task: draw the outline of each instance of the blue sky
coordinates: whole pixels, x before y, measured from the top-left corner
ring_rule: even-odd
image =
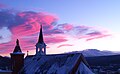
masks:
[[[92,45],[90,46],[85,46],[82,48],[80,49],[92,48],[96,48],[102,50],[107,50],[115,51],[119,51],[120,47],[119,48],[117,44],[120,42],[119,38],[120,36],[120,28],[119,30],[120,24],[120,20],[119,22],[120,16],[120,0],[35,0],[37,1],[31,0],[11,0],[13,1],[7,0],[1,0],[0,3],[1,5],[5,5],[0,9],[10,9],[14,11],[12,12],[21,12],[32,11],[37,13],[42,12],[46,12],[51,14],[57,17],[58,19],[57,24],[63,24],[67,23],[70,24],[75,27],[78,26],[84,26],[93,27],[97,30],[99,31],[104,30],[108,32],[108,34],[110,34],[112,35],[107,37],[101,38],[99,38],[96,40],[89,41],[89,42],[83,41],[84,44],[83,45],[89,44],[90,43]],[[69,39],[69,38],[71,38],[75,39],[71,36],[69,36],[68,39],[70,40],[69,41],[64,43],[62,43],[66,45],[66,47],[62,47],[61,49],[66,49],[67,45],[68,45],[68,49],[70,45],[72,47],[74,48],[69,51],[73,51],[73,49],[77,49],[74,51],[78,51],[77,50],[78,45],[75,46],[76,43],[81,44],[83,40],[77,39],[79,41],[73,43],[74,45],[69,44],[67,43],[72,43],[71,39]],[[60,50],[60,48],[59,47],[57,51],[56,50],[48,51],[49,54],[49,52],[51,53],[64,52],[68,52],[67,50],[65,51]],[[68,31],[63,31],[68,34],[71,33],[71,34],[76,32]],[[107,43],[112,43],[109,45],[114,45],[110,47],[108,46],[107,48]],[[106,46],[101,47],[103,43],[102,42],[106,43]],[[98,44],[96,45],[93,43],[98,42]],[[9,41],[5,41],[1,40],[4,42],[8,42]],[[112,48],[115,47],[116,47],[115,50]],[[6,39],[9,40],[10,42],[10,39]],[[49,46],[52,47],[52,45]],[[114,44],[117,43],[116,45]],[[57,52],[53,52],[54,51],[55,51]],[[1,33],[2,35],[2,32]],[[66,36],[67,38],[67,35]]]
[[[43,11],[55,14],[61,19],[57,22],[63,23],[67,23],[66,22],[75,24],[73,23],[80,25],[78,24],[93,25],[91,26],[99,25],[104,27],[108,27],[108,29],[115,30],[116,32],[116,28],[118,29],[120,23],[119,21],[120,17],[119,13],[120,15],[120,4],[119,6],[120,1],[118,0],[73,0],[75,1],[71,0],[72,1],[68,0],[39,0],[35,1],[31,0],[21,0],[23,1],[19,0],[20,1],[13,0],[12,2],[7,0],[2,0],[0,1],[3,5],[4,4],[9,8],[20,11],[27,11],[25,10],[31,11],[35,11],[40,12],[38,11]]]

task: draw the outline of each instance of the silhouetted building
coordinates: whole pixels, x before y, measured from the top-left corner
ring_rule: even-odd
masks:
[[[46,55],[46,44],[44,43],[42,31],[42,25],[41,25],[39,37],[38,41],[36,45],[36,55]]]
[[[14,53],[10,53],[11,57],[12,65],[12,74],[18,74],[18,73],[22,68],[24,65],[24,52],[23,54],[19,45],[19,40],[17,38],[16,45],[16,46],[13,52]]]
[[[15,49],[14,49],[13,53],[11,53],[12,64],[12,68],[13,74],[19,74],[17,73],[22,74],[93,74],[87,62],[82,54],[83,53],[70,53],[60,54],[56,54],[46,55],[46,44],[44,43],[42,31],[42,26],[41,24],[40,32],[37,44],[36,45],[36,54],[34,55],[30,55],[26,54],[28,55],[26,57],[24,61],[24,53],[22,53],[22,52],[19,45],[19,41],[17,40]],[[26,52],[28,53],[28,51]]]

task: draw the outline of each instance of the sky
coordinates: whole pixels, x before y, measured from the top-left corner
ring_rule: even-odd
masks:
[[[29,50],[29,54],[35,54],[35,45],[37,42],[41,23],[43,26],[44,41],[47,45],[47,54],[55,54],[68,52],[85,50],[86,49],[94,49],[111,51],[118,52],[120,51],[120,28],[120,20],[119,22],[120,16],[120,0],[69,0],[35,0],[37,1],[31,0],[11,0],[13,1],[7,0],[0,0],[0,55],[7,56],[9,56],[9,53],[12,53],[15,47],[16,43],[16,39],[19,39],[21,48],[24,53],[28,52]]]

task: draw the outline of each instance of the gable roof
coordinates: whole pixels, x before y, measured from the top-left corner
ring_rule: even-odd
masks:
[[[62,72],[62,74],[66,74],[70,73],[68,74],[76,73],[78,68],[79,68],[80,62],[83,62],[89,69],[89,66],[85,60],[82,54],[80,53],[73,53],[71,54],[62,54],[52,55],[48,55],[44,56],[46,55],[39,56],[33,55],[35,56],[27,56],[25,59],[25,61],[23,69],[22,68],[21,73],[29,74],[33,74],[37,73],[38,74],[42,73],[42,74],[46,73],[48,74],[52,73],[56,73],[58,74]]]

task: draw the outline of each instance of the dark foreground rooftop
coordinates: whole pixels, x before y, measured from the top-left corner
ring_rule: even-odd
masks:
[[[91,70],[90,70],[89,66],[81,53],[74,53],[70,54],[65,54],[49,55],[43,55],[39,56],[37,55],[31,56],[27,56],[25,59],[25,63],[23,68],[20,73],[29,74],[52,74],[50,73],[55,74],[66,74],[70,73],[68,74],[74,73],[74,74],[76,73],[77,74],[82,72],[84,74],[88,74],[86,73],[92,74]]]

